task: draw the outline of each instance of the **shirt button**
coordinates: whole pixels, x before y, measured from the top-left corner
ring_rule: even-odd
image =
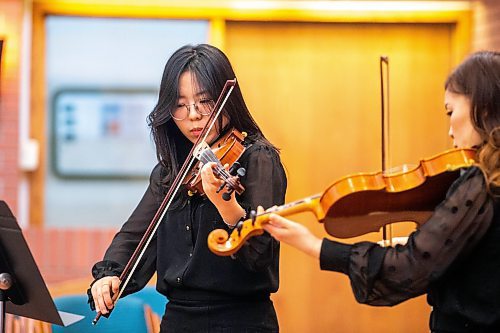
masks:
[[[189,253],[189,256],[192,257],[193,255],[193,253]]]
[[[190,230],[190,226],[188,225],[186,225],[186,230],[189,231]]]
[[[176,278],[177,283],[181,283],[181,278],[179,277]]]

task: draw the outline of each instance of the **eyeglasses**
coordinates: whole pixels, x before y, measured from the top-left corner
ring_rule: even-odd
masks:
[[[211,114],[213,110],[214,105],[214,101],[210,99],[202,99],[191,104],[178,104],[174,109],[170,111],[172,118],[176,120],[183,120],[187,118],[191,110],[191,107],[194,107],[194,110],[199,114],[203,116],[207,116]]]

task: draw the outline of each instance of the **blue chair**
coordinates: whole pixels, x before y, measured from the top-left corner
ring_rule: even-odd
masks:
[[[146,304],[150,306],[151,310],[160,317],[161,319],[165,311],[166,304],[168,303],[168,299],[157,291],[154,286],[150,286],[148,285],[141,290],[126,297],[127,298],[136,298],[140,300]]]
[[[78,322],[66,327],[56,325],[52,325],[52,333],[99,333],[103,332],[110,333],[121,333],[125,332],[144,333],[148,333],[148,315],[146,310],[147,306],[138,298],[124,297],[118,301],[116,307],[112,312],[109,318],[101,317],[97,324],[93,327],[92,321],[97,314],[88,307],[86,295],[70,295],[60,297],[53,299],[58,310],[84,316],[85,318]]]

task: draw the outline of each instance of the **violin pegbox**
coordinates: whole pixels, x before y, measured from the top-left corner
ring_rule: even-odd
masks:
[[[245,190],[238,179],[246,174],[246,170],[240,166],[239,162],[234,162],[229,171],[225,169],[221,162],[210,148],[208,148],[201,151],[198,157],[201,163],[215,162],[216,166],[213,171],[216,176],[217,177],[224,181],[223,182],[216,192],[219,193],[226,187],[226,191],[222,194],[222,198],[226,201],[229,201],[231,197],[231,194],[235,191],[240,194]]]
[[[238,194],[242,194],[245,189],[241,184],[239,178],[244,176],[246,172],[237,162],[245,150],[243,141],[246,136],[235,129],[232,129],[224,134],[214,143],[209,146],[205,141],[201,142],[193,148],[193,156],[198,160],[189,171],[183,182],[187,187],[189,195],[197,194],[204,195],[200,172],[203,164],[210,162],[215,162],[217,166],[213,169],[215,175],[224,181],[224,185],[219,188],[217,192],[221,191],[227,187],[227,192],[223,193],[223,198],[228,201],[235,190]],[[231,166],[229,171],[223,167],[227,164]]]

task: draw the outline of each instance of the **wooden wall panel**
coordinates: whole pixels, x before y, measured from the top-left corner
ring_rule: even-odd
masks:
[[[227,37],[225,43],[227,54],[232,61],[251,111],[269,139],[282,149],[282,158],[288,173],[289,184],[286,201],[291,201],[323,191],[332,181],[351,173],[381,170],[381,147],[379,55],[388,55],[390,63],[390,147],[392,166],[416,162],[450,147],[447,118],[443,106],[443,83],[452,66],[452,38],[453,26],[449,24],[395,24],[228,22],[226,26]],[[281,262],[281,289],[274,298],[283,332],[422,332],[427,330],[429,309],[423,297],[392,308],[375,308],[357,304],[352,294],[347,277],[331,272],[320,272],[318,262],[287,246],[283,246]],[[319,235],[326,235],[322,228],[310,214],[300,214],[295,217]],[[375,234],[357,239],[379,240],[381,235]]]

